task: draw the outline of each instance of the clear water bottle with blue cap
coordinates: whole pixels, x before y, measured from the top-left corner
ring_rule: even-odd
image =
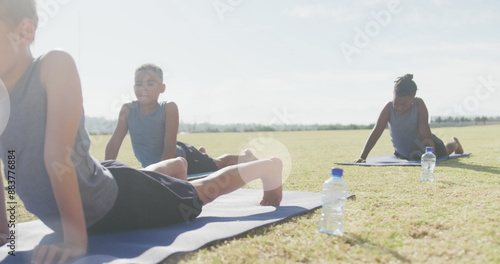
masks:
[[[426,147],[426,152],[422,155],[421,159],[421,163],[422,169],[420,176],[421,181],[428,182],[433,182],[434,180],[434,170],[436,163],[436,157],[433,152],[433,148],[431,147]]]
[[[323,233],[340,235],[344,232],[343,213],[344,206],[345,206],[348,194],[348,187],[342,178],[343,174],[343,170],[339,168],[332,168],[331,173],[331,177],[323,183],[322,196],[322,211],[318,225],[318,230]]]

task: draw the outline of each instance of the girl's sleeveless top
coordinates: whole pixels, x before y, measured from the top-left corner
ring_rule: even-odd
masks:
[[[413,103],[410,109],[406,112],[402,114],[398,114],[395,110],[391,104],[391,109],[389,122],[389,126],[391,138],[395,151],[404,157],[409,158],[412,152],[419,149],[418,122],[418,111],[417,104]]]

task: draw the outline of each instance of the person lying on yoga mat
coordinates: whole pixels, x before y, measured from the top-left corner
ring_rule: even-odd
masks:
[[[416,97],[417,86],[413,79],[413,74],[407,74],[395,80],[393,100],[385,105],[373,129],[366,142],[359,158],[353,161],[356,163],[364,163],[368,155],[382,134],[388,124],[390,133],[396,156],[403,159],[412,160],[419,160],[424,152],[426,147],[433,147],[437,158],[449,155],[454,152],[457,154],[463,154],[463,149],[460,143],[456,137],[452,137],[450,142],[445,145],[441,139],[432,134],[428,122],[429,113],[423,99]]]
[[[190,145],[176,140],[179,124],[179,114],[177,105],[172,101],[157,102],[160,94],[165,92],[166,86],[163,82],[163,70],[155,64],[144,64],[136,69],[134,90],[137,100],[123,105],[119,114],[118,122],[114,132],[107,145],[105,152],[105,159],[110,160],[116,159],[124,138],[129,132],[135,156],[144,168],[151,169],[156,169],[156,162],[177,157],[185,157],[188,162],[188,174],[216,171],[230,165],[252,161],[257,159],[250,150],[246,150],[241,154],[227,154],[214,158],[207,155],[205,149],[201,147],[198,149]]]
[[[135,169],[116,161],[99,162],[89,154],[90,138],[84,127],[84,116],[81,85],[75,62],[69,54],[62,51],[51,51],[37,58],[33,57],[30,46],[34,40],[38,19],[35,0],[0,0],[0,88],[8,91],[11,107],[9,119],[4,131],[0,131],[0,156],[3,166],[3,175],[7,181],[8,194],[14,197],[16,193],[28,211],[36,216],[46,225],[64,237],[62,243],[46,245],[40,244],[33,251],[32,263],[65,263],[70,259],[84,256],[87,251],[88,234],[122,230],[149,228],[190,221],[198,216],[203,206],[221,195],[234,191],[250,181],[260,179],[263,184],[263,197],[259,204],[265,206],[278,206],[282,198],[282,161],[277,158],[264,159],[226,167],[205,178],[189,182],[172,177],[187,174],[187,161],[182,157],[161,162],[164,171],[169,171],[170,176],[153,171]],[[6,198],[3,190],[0,194],[0,245],[8,244],[12,230],[7,218]],[[4,189],[4,183],[0,180],[0,189]]]

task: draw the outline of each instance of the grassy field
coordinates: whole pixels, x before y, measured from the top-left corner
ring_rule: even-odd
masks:
[[[419,181],[419,167],[376,167],[342,166],[350,192],[356,194],[357,200],[348,202],[345,213],[345,233],[343,237],[329,236],[316,232],[320,209],[282,223],[259,229],[243,236],[192,253],[179,256],[168,262],[195,263],[500,263],[500,125],[471,127],[432,129],[434,133],[445,141],[456,135],[461,141],[466,152],[474,153],[470,157],[447,161],[438,164],[435,171],[436,183],[423,183]],[[283,190],[295,191],[319,192],[323,181],[327,179],[329,170],[337,162],[350,161],[357,158],[368,135],[368,130],[348,131],[287,132],[265,133],[224,133],[179,135],[179,140],[198,146],[203,145],[211,156],[238,152],[244,148],[252,148],[261,159],[273,155],[283,156],[288,167]],[[387,130],[370,155],[388,154],[393,152]],[[132,153],[129,141],[126,138],[118,159],[133,166],[139,166]],[[103,158],[107,136],[95,136],[91,152],[99,159]],[[19,218],[23,221],[31,220],[32,216],[24,212]]]

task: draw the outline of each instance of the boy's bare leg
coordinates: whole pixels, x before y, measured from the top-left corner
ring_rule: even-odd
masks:
[[[244,163],[252,161],[259,160],[258,159],[250,150],[246,149],[243,154],[239,155],[233,154],[226,154],[214,159],[214,161],[216,164],[218,169],[221,169],[225,167],[241,163]]]
[[[187,161],[183,158],[181,157],[180,157],[172,159],[164,160],[154,164],[152,164],[145,168],[145,170],[155,171],[156,172],[187,181],[187,169],[188,165]]]
[[[452,137],[451,139],[452,141],[446,144],[446,150],[447,148],[448,155],[453,153],[454,152],[456,154],[460,154],[464,153],[463,147],[462,146],[456,137]]]
[[[277,158],[271,158],[271,159],[252,161],[245,163],[226,167],[216,172],[205,178],[191,181],[204,205],[211,202],[218,197],[236,190],[240,188],[250,181],[257,179],[261,179],[263,184],[264,193],[260,205],[269,206],[279,206],[282,198],[282,175],[283,165],[281,160]]]

